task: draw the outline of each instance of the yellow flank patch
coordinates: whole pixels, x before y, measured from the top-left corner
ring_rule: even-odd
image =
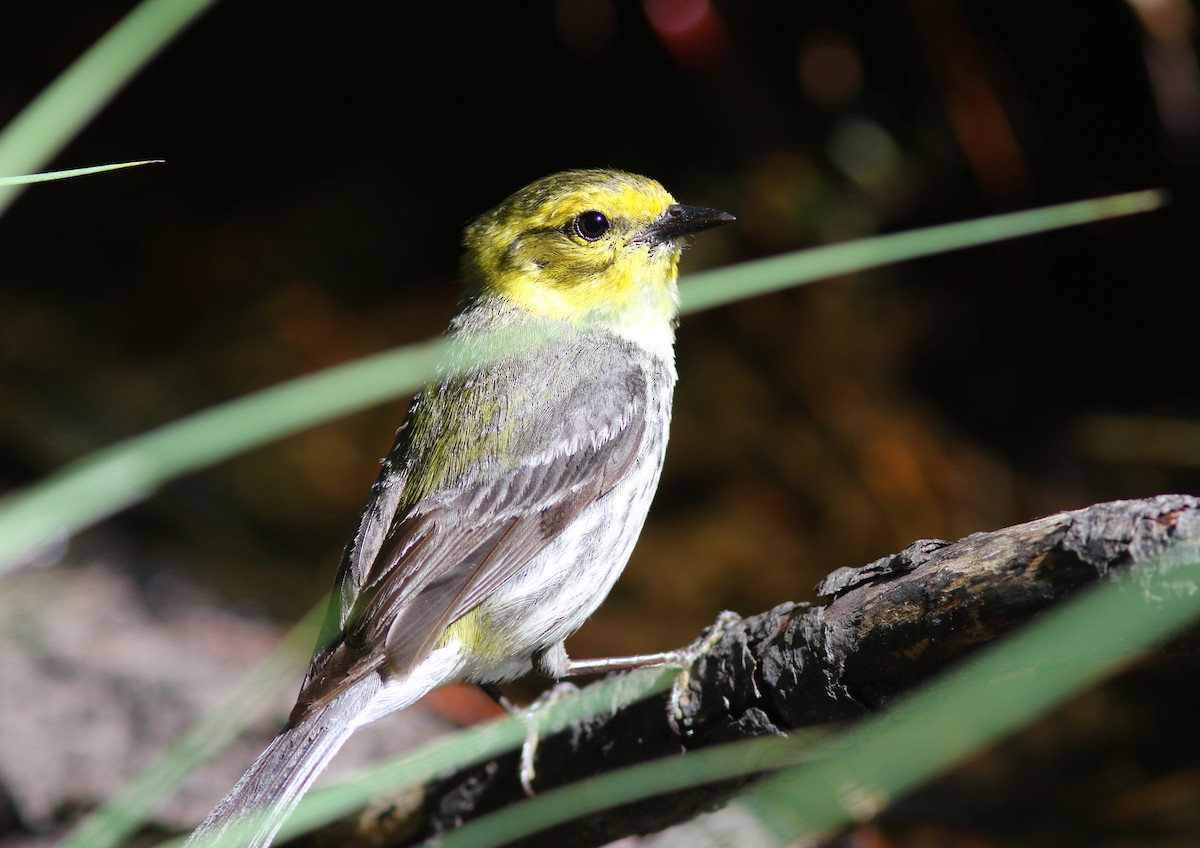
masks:
[[[495,631],[488,623],[484,615],[477,609],[468,613],[449,626],[438,641],[437,648],[456,641],[468,652],[486,659],[504,659],[508,654],[508,646],[500,644],[487,636]]]

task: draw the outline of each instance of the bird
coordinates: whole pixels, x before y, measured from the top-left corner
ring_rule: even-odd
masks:
[[[491,685],[535,672],[554,678],[640,664],[647,658],[572,660],[563,643],[600,605],[622,572],[641,532],[663,468],[676,379],[674,343],[679,311],[678,265],[685,237],[736,219],[726,211],[680,204],[655,180],[616,169],[584,169],[553,174],[527,185],[466,226],[461,270],[465,292],[446,332],[447,352],[430,382],[415,395],[341,559],[319,641],[287,724],[189,838],[188,846],[216,844],[264,848],[344,742],[359,728],[412,704],[436,687],[459,680]]]

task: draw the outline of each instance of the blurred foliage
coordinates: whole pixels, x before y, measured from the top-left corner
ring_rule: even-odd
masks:
[[[631,566],[609,601],[572,645],[581,657],[682,644],[723,606],[747,613],[809,595],[812,583],[834,567],[860,564],[924,536],[952,537],[1103,499],[1200,489],[1193,435],[1200,402],[1190,371],[1195,339],[1200,90],[1193,6],[1181,0],[1073,0],[1047,5],[915,0],[882,4],[579,0],[471,7],[369,1],[333,12],[280,3],[220,4],[150,66],[53,165],[161,157],[166,166],[35,187],[0,225],[0,490],[18,486],[108,442],[281,379],[440,331],[454,306],[459,232],[466,221],[530,179],[563,167],[616,166],[656,176],[682,200],[729,208],[741,222],[698,241],[684,271],[872,233],[1162,184],[1177,197],[1167,212],[915,263],[687,318],[679,334],[680,385],[665,482]],[[173,485],[163,495],[77,543],[101,545],[113,533],[143,557],[129,568],[148,573],[175,564],[233,599],[290,617],[318,598],[405,407],[397,403],[326,426]],[[0,61],[0,121],[5,121],[127,10],[129,2],[67,2],[0,9],[0,30],[17,34]]]

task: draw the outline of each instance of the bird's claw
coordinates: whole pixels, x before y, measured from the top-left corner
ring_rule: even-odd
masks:
[[[517,713],[527,726],[527,734],[521,748],[519,778],[522,787],[527,797],[532,798],[537,795],[532,785],[536,775],[535,761],[540,739],[542,718],[539,714],[565,697],[578,692],[578,687],[569,682],[560,682],[545,692],[524,709]]]
[[[691,681],[691,669],[700,658],[711,651],[732,628],[741,622],[741,617],[729,610],[721,612],[713,624],[709,627],[690,645],[674,652],[674,661],[670,664],[681,669],[672,686],[668,701],[668,722],[675,733],[681,737],[688,733],[683,726],[686,719],[684,704]]]

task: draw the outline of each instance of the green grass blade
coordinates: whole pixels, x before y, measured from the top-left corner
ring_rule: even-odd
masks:
[[[78,824],[60,844],[60,848],[114,848],[134,833],[153,812],[174,793],[197,767],[213,757],[251,720],[262,711],[273,694],[282,686],[294,687],[315,643],[326,606],[323,602],[309,612],[285,637],[281,645],[240,681],[223,703],[194,725],[158,762],[146,769],[120,792]]]
[[[374,768],[355,779],[309,794],[288,820],[276,840],[280,842],[359,809],[371,798],[385,794],[396,794],[423,784],[438,775],[481,762],[513,749],[524,741],[530,726],[523,716],[506,717],[474,726],[428,744],[385,765]],[[674,680],[675,673],[647,670],[609,679],[578,693],[542,708],[537,715],[537,723],[543,734],[553,733],[570,723],[606,711],[615,711],[623,706],[667,689]],[[163,848],[180,845],[183,839],[162,843]],[[252,832],[254,822],[246,822],[245,830]]]
[[[414,390],[433,372],[442,342],[432,341],[375,356],[292,381],[110,446],[70,465],[24,491],[0,501],[0,571],[145,498],[169,479],[205,467],[296,431]],[[1162,192],[1148,191],[872,238],[765,259],[692,276],[682,288],[685,307],[691,311],[848,271],[1120,215],[1149,211],[1165,202]]]
[[[22,185],[59,180],[152,164],[160,164],[166,160],[154,159],[116,163],[17,176],[0,177],[0,188],[11,185]]]
[[[280,834],[282,840],[358,810],[373,797],[391,795],[423,784],[433,778],[492,758],[520,746],[531,727],[525,716],[518,714],[466,729],[444,740],[440,740],[396,761],[376,768],[355,779],[316,793],[302,803]],[[646,670],[611,678],[539,709],[535,718],[541,735],[549,735],[593,715],[616,712],[624,706],[664,691],[672,685],[678,672],[667,670]]]
[[[164,482],[325,420],[411,392],[433,371],[443,345],[437,340],[379,354],[300,378],[211,409],[105,448],[69,465],[26,490],[0,501],[0,566],[9,566],[33,555],[67,536],[149,496]]]
[[[703,784],[779,768],[823,755],[814,742],[823,735],[799,733],[792,739],[765,738],[691,752],[683,756],[636,765],[540,794],[535,799],[505,808],[441,837],[438,848],[467,848],[471,846],[501,845],[596,812],[664,793],[686,789]]]
[[[690,275],[681,287],[683,311],[693,312],[790,287],[907,260],[1122,216],[1147,212],[1160,208],[1167,202],[1167,194],[1159,189],[1131,193],[982,218],[825,246]]]
[[[53,158],[112,98],[130,79],[193,20],[216,0],[144,0],[45,89],[0,134],[0,176],[35,172]],[[0,185],[0,216],[12,204],[23,189],[21,184]]]
[[[785,835],[817,834],[875,812],[890,801],[1090,685],[1127,661],[1133,652],[1153,646],[1200,615],[1200,546],[1190,541],[1172,550],[1160,561],[1161,573],[1148,581],[1107,581],[1064,605],[1055,612],[939,680],[884,715],[847,733],[842,741],[846,753],[828,761],[795,770],[775,778],[747,798]]]

